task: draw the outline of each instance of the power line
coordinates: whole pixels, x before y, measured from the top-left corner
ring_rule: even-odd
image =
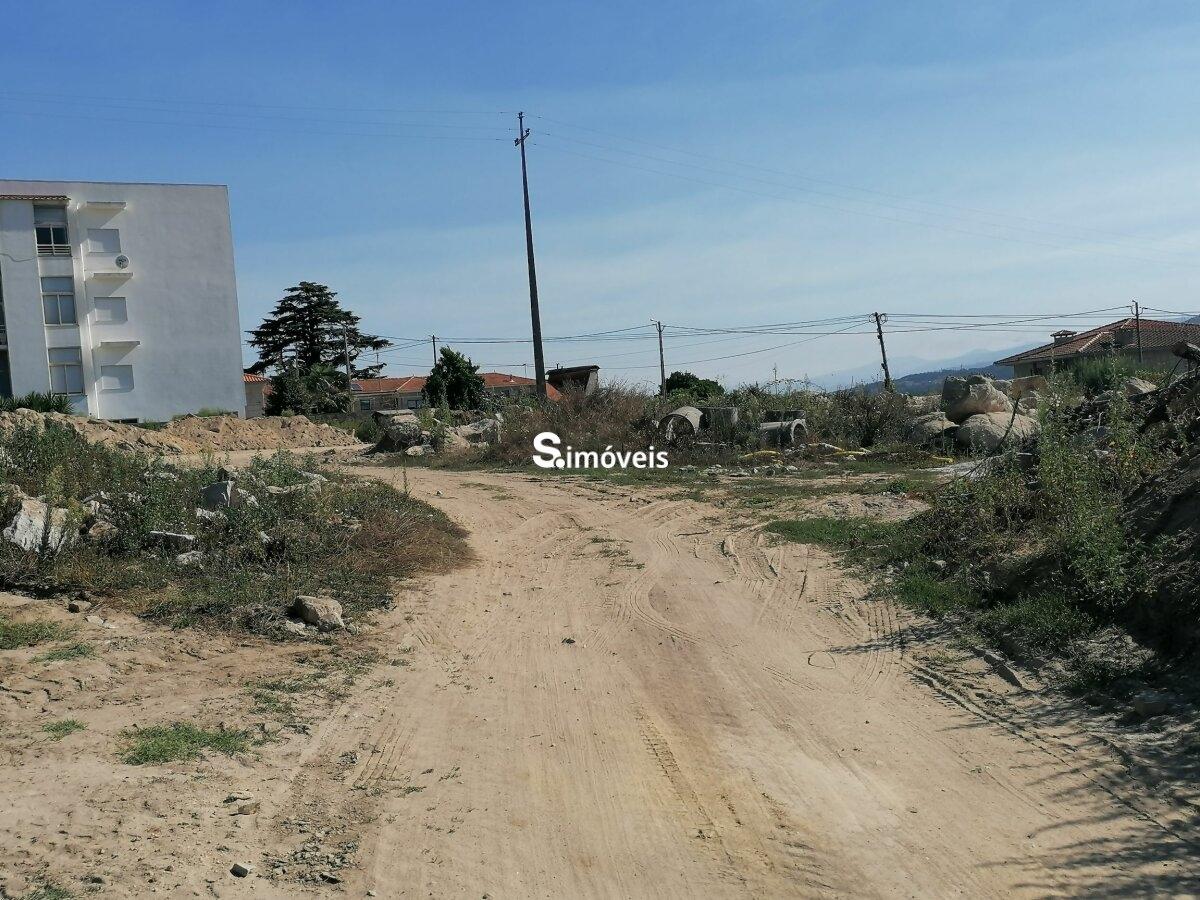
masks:
[[[0,91],[0,96],[26,96],[36,100],[59,98],[75,101],[107,101],[161,105],[208,106],[305,111],[328,111],[423,115],[513,115],[516,111],[502,110],[474,110],[365,107],[261,104],[238,101],[208,101],[177,98],[165,99],[118,97],[38,92],[6,91]]]
[[[902,201],[997,218],[1003,218],[1058,228],[1064,228],[1148,244],[1157,243],[1175,243],[1182,249],[1194,252],[1200,248],[1189,242],[1168,238],[1150,240],[1133,235],[1058,222],[923,199],[831,180],[806,174],[762,166],[742,161],[718,157],[685,149],[642,140],[544,116],[535,116],[544,121],[608,137],[613,139],[721,164],[737,166],[761,172]]]
[[[798,197],[756,190],[730,184],[700,179],[674,172],[654,169],[604,157],[537,142],[538,146],[557,152],[602,162],[621,167],[722,189],[731,190],[750,195],[800,204],[822,209],[918,227],[1035,246],[1053,250],[1093,254],[1142,262],[1193,268],[1197,265],[1168,259],[1152,259],[1085,247],[1047,243],[1009,235],[996,234],[932,222],[925,222],[824,203]]]
[[[456,141],[487,142],[503,142],[507,138],[458,135],[390,134],[378,132],[328,131],[310,129],[292,130],[257,128],[251,126],[208,123],[118,118],[107,116],[91,116],[80,114],[4,109],[4,114],[49,118],[75,119],[111,123],[213,129],[253,133],[294,135],[299,134],[339,137],[360,137]]]

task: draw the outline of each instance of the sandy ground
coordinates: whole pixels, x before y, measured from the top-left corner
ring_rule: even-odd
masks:
[[[1185,894],[1200,891],[1195,814],[1135,785],[1116,756],[1064,711],[1003,679],[980,659],[947,651],[888,603],[869,600],[827,554],[805,545],[781,545],[705,503],[578,481],[411,469],[409,485],[469,528],[477,564],[415,586],[359,645],[378,648],[384,661],[313,710],[313,727],[287,730],[252,756],[146,769],[117,764],[111,748],[117,728],[181,715],[247,724],[246,680],[307,665],[329,648],[275,647],[155,630],[128,619],[92,628],[132,643],[71,669],[2,669],[3,757],[8,809],[0,819],[0,863],[14,886],[39,873],[75,887],[97,877],[112,896],[292,897],[301,894],[395,897],[962,897]],[[36,723],[68,715],[88,720],[89,729],[52,744],[30,736]],[[223,797],[242,789],[265,801],[254,815],[230,816]],[[350,864],[329,870],[339,883],[297,881],[321,869],[314,854],[342,855]],[[245,880],[227,873],[236,860],[256,867]],[[394,469],[364,469],[377,477],[400,477]]]

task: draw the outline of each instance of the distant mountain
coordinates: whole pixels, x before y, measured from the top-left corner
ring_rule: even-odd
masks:
[[[930,360],[913,357],[900,357],[889,361],[894,384],[901,392],[914,394],[929,393],[939,390],[946,376],[968,373],[984,374],[1000,378],[1012,377],[1012,367],[994,365],[994,361],[1037,345],[1023,344],[996,350],[973,350],[952,358],[937,360]],[[814,383],[828,390],[858,385],[862,385],[870,389],[882,388],[881,366],[875,363],[811,378]]]

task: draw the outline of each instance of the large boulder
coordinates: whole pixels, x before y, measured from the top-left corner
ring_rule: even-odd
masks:
[[[443,452],[452,454],[465,452],[471,450],[473,446],[469,441],[454,429],[447,429],[445,433],[441,436],[439,443],[439,449]]]
[[[403,451],[412,446],[420,445],[423,441],[422,429],[416,414],[406,411],[391,413],[377,411],[374,415],[375,422],[381,427],[383,433],[376,446],[377,450],[388,452]]]
[[[298,595],[294,601],[290,611],[293,616],[306,623],[317,627],[323,631],[331,631],[345,628],[341,604],[333,598],[303,595]]]
[[[1047,390],[1049,385],[1045,376],[1039,375],[1032,375],[1011,379],[1008,383],[1008,395],[1015,400],[1021,399],[1032,392],[1043,392]]]
[[[471,444],[492,444],[498,442],[500,435],[500,424],[496,419],[486,418],[472,423],[455,427],[453,430]]]
[[[74,542],[78,532],[78,520],[73,520],[69,510],[59,507],[51,507],[41,499],[25,496],[18,488],[6,485],[5,505],[12,514],[0,535],[5,540],[27,551],[55,553]]]
[[[202,508],[211,511],[238,505],[239,499],[239,494],[232,479],[213,482],[203,487],[200,493],[200,503]]]
[[[907,438],[910,442],[920,445],[935,443],[943,439],[952,437],[954,431],[958,426],[946,416],[944,412],[938,411],[919,416],[908,423],[907,430]]]
[[[965,378],[957,376],[948,376],[944,382],[941,403],[941,408],[951,421],[960,424],[972,416],[983,414],[999,413],[1012,414],[1012,403],[1004,392],[996,388],[991,379],[984,376],[973,375]]]
[[[955,440],[961,447],[972,450],[993,450],[1004,444],[1014,444],[1036,435],[1039,429],[1038,420],[1031,416],[1020,414],[1016,415],[992,412],[974,415],[967,418],[958,428],[955,434]]]

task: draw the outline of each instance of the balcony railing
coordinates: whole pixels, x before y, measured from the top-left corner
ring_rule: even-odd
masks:
[[[71,257],[71,248],[69,244],[61,243],[45,243],[39,242],[37,245],[37,252],[39,256],[52,256]]]

